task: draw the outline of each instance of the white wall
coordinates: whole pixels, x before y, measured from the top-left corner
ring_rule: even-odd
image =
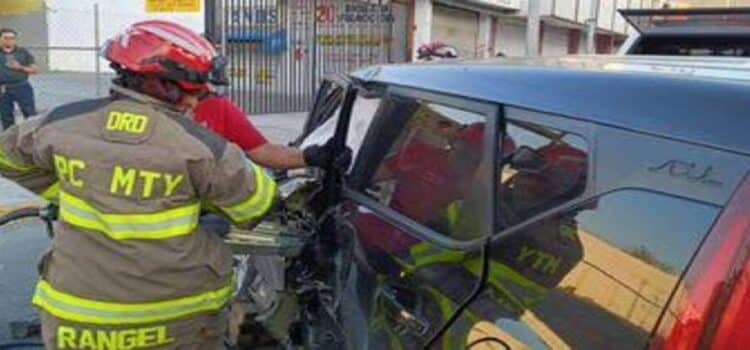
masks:
[[[100,39],[102,43],[129,25],[137,21],[156,18],[175,21],[199,32],[204,31],[204,24],[203,5],[200,12],[190,13],[146,13],[144,0],[47,0],[48,11],[47,18],[49,29],[49,45],[53,47],[92,47],[96,45],[93,7],[95,3],[99,4]],[[78,51],[70,49],[55,49],[50,52],[50,70],[79,71],[95,71],[95,55],[94,51]],[[106,61],[101,60],[101,66],[103,70],[109,70]]]
[[[615,10],[615,0],[600,0],[600,4],[598,22],[598,27],[609,30],[613,30],[613,14]]]

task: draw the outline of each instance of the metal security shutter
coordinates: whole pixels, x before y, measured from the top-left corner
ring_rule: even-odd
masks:
[[[460,58],[472,58],[477,56],[477,46],[478,30],[479,26],[478,21],[478,13],[470,11],[457,9],[435,5],[433,9],[433,18],[431,36],[432,41],[439,41],[458,48]],[[419,45],[423,43],[415,43]]]
[[[497,23],[495,37],[495,52],[501,52],[507,56],[525,56],[525,39],[526,29],[523,25],[509,22],[499,21]]]
[[[568,36],[569,30],[564,28],[558,28],[550,26],[545,26],[544,31],[542,45],[542,54],[545,56],[555,56],[566,55],[568,50]]]

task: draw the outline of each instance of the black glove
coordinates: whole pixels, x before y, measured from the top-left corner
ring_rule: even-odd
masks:
[[[333,168],[341,172],[345,172],[351,163],[352,159],[352,151],[349,147],[345,147],[345,149],[337,154],[334,154],[334,144],[333,139],[331,139],[322,145],[311,145],[303,150],[303,157],[306,165],[315,167],[324,168],[331,164]]]
[[[199,226],[211,233],[216,235],[221,238],[225,238],[231,230],[231,224],[229,220],[219,215],[209,213],[205,213],[199,217]]]

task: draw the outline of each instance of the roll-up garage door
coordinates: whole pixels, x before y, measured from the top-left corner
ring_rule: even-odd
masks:
[[[478,13],[470,11],[435,5],[433,8],[433,17],[431,35],[432,41],[439,41],[458,48],[460,58],[470,58],[477,57],[478,47],[477,49],[478,27]]]

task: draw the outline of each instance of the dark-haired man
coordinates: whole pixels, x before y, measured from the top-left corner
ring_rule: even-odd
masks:
[[[16,103],[21,110],[22,114],[26,117],[36,114],[33,89],[28,81],[29,75],[38,73],[38,67],[35,63],[34,57],[24,48],[17,46],[17,32],[9,28],[2,28],[0,31],[0,119],[3,129],[7,129],[14,124],[14,107]]]

